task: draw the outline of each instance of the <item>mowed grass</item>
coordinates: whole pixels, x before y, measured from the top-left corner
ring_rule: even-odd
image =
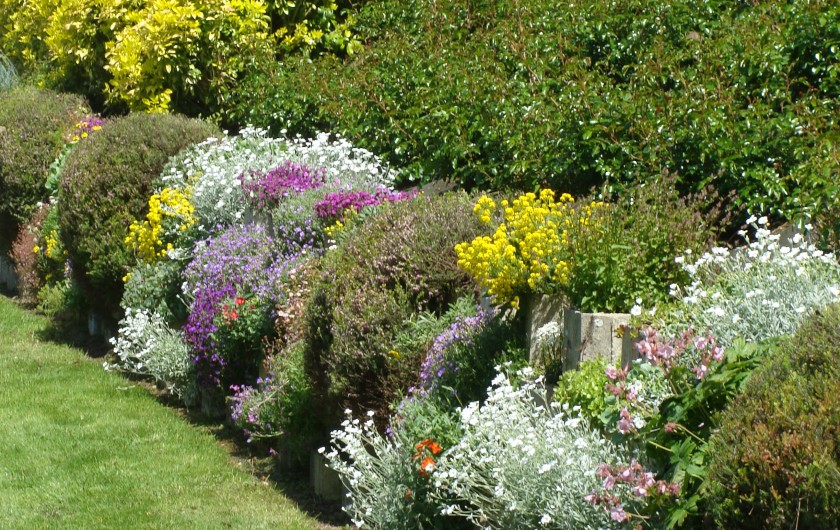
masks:
[[[177,412],[158,403],[148,392],[117,374],[104,372],[101,363],[72,348],[38,340],[47,321],[17,308],[11,300],[0,296],[0,528],[265,528],[304,529],[319,528],[317,521],[306,516],[278,492],[237,467],[211,434],[187,423]]]

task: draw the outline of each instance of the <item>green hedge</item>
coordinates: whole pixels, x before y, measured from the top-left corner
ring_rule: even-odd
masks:
[[[57,158],[66,142],[70,140],[75,124],[91,112],[84,100],[78,96],[25,86],[20,86],[0,95],[0,217],[11,219],[3,225],[1,237],[9,241],[15,238],[17,227],[30,219],[39,201],[45,201],[49,194],[45,186],[51,164]]]
[[[840,528],[840,415],[840,308],[836,304],[816,314],[778,351],[769,356],[748,382],[743,392],[724,414],[718,432],[710,440],[709,505],[719,528],[786,528],[833,529]]]
[[[840,104],[840,5],[833,1],[791,2],[716,0],[599,0],[570,4],[538,0],[503,0],[435,2],[430,0],[386,1],[365,5],[356,28],[368,41],[363,51],[345,62],[330,56],[256,69],[241,83],[228,119],[305,133],[327,125],[359,145],[385,156],[390,163],[422,173],[425,179],[453,178],[465,187],[530,189],[540,184],[578,193],[605,181],[622,182],[647,179],[665,169],[679,174],[685,190],[699,188],[717,174],[723,191],[733,190],[755,210],[801,213],[808,205],[835,198],[824,187],[840,174],[833,150],[840,128],[836,118]]]
[[[134,260],[124,241],[132,221],[145,215],[153,184],[168,160],[182,149],[218,133],[217,129],[207,123],[174,115],[152,114],[133,114],[107,122],[103,129],[75,148],[66,161],[59,186],[60,213],[59,217],[61,238],[72,265],[73,274],[85,293],[108,315],[117,315],[122,292],[123,277]]]

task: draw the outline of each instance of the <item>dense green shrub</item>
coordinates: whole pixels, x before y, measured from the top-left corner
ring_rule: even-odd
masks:
[[[398,203],[383,205],[340,240],[338,248],[328,252],[323,261],[323,275],[318,285],[314,287],[307,311],[307,336],[306,355],[307,371],[320,398],[326,398],[324,410],[332,413],[331,420],[339,421],[337,414],[343,408],[386,411],[398,392],[406,389],[411,382],[395,376],[408,373],[415,377],[417,372],[399,369],[399,364],[413,362],[407,351],[398,356],[391,353],[395,336],[413,314],[425,310],[440,314],[461,295],[474,290],[470,278],[457,267],[454,246],[464,238],[471,238],[481,232],[482,227],[470,214],[473,200],[465,194],[460,193],[432,197],[422,196]]]
[[[817,313],[788,341],[766,359],[763,366],[749,380],[743,392],[724,414],[720,423],[720,431],[711,438],[709,477],[710,507],[716,523],[722,528],[794,528],[832,529],[840,527],[840,419],[840,308],[835,304]]]
[[[16,222],[0,231],[3,237],[14,239],[17,225],[30,219],[39,201],[45,201],[49,194],[45,186],[52,162],[57,158],[66,142],[70,140],[75,124],[91,111],[80,97],[29,87],[21,86],[5,93],[0,98],[0,215],[10,215]]]
[[[837,48],[840,43],[840,7],[833,1],[787,2],[718,0],[688,1],[608,0],[558,5],[547,0],[470,2],[388,1],[365,4],[356,27],[369,44],[346,62],[333,57],[286,62],[285,66],[254,69],[241,85],[232,117],[259,125],[303,131],[326,124],[399,167],[421,170],[428,179],[452,177],[465,186],[531,189],[538,184],[576,193],[603,181],[642,180],[665,169],[678,173],[685,189],[697,189],[717,174],[722,191],[734,190],[755,210],[804,213],[829,196],[817,188],[807,202],[797,202],[798,190],[811,187],[828,154],[818,146],[836,136],[840,79]]]
[[[0,49],[49,86],[86,94],[93,100],[119,108],[156,111],[169,110],[208,115],[226,103],[227,90],[257,58],[269,59],[277,55],[301,51],[304,55],[326,53],[352,53],[360,44],[350,30],[354,19],[347,17],[346,3],[329,0],[286,1],[262,0],[136,0],[129,2],[121,0],[0,0]]]
[[[96,135],[76,147],[66,161],[59,185],[60,212],[59,216],[61,237],[73,267],[73,275],[87,294],[107,314],[117,314],[122,290],[122,279],[134,261],[124,243],[131,222],[145,213],[153,184],[169,158],[188,145],[201,141],[217,132],[210,124],[173,115],[135,114],[112,120]]]

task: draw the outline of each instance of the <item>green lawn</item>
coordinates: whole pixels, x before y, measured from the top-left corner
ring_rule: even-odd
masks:
[[[116,374],[103,372],[101,363],[72,348],[38,340],[47,320],[21,310],[6,297],[0,297],[0,528],[267,528],[300,529],[319,528],[318,522],[306,516],[278,492],[237,467],[211,434],[191,425],[174,410],[161,405],[144,389]]]

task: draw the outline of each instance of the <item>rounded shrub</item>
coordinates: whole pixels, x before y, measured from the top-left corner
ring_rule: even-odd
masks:
[[[73,274],[90,300],[94,300],[106,315],[115,316],[118,312],[122,289],[122,279],[134,260],[124,243],[132,221],[145,215],[154,183],[168,160],[182,149],[218,133],[209,123],[173,115],[151,114],[135,114],[112,120],[95,136],[77,146],[66,161],[59,185],[60,213],[59,217],[61,237],[73,267]]]
[[[24,86],[20,86],[6,92],[0,98],[0,216],[9,217],[10,223],[3,223],[2,236],[13,240],[18,226],[30,220],[39,201],[45,201],[49,194],[45,184],[52,163],[59,155],[72,134],[75,124],[91,112],[84,100],[78,96]]]
[[[709,505],[718,528],[787,528],[834,529],[840,526],[840,414],[840,305],[833,305],[814,314],[791,339],[782,343],[774,354],[770,355],[747,383],[743,392],[723,415],[719,432],[710,440]]]
[[[461,295],[476,290],[469,276],[458,268],[454,247],[456,243],[480,234],[484,227],[471,215],[472,199],[465,193],[429,197],[424,195],[397,203],[381,205],[358,222],[360,226],[348,228],[335,249],[325,255],[323,277],[313,290],[307,311],[306,359],[308,372],[318,393],[332,413],[344,408],[385,411],[398,392],[405,391],[410,381],[400,381],[401,365],[412,361],[405,356],[392,353],[395,337],[412,315],[424,311],[440,314]]]

